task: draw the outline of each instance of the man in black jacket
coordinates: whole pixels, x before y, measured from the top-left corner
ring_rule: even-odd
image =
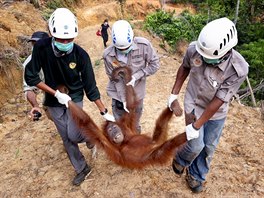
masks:
[[[49,30],[52,37],[38,41],[35,45],[33,51],[31,64],[26,67],[25,74],[26,83],[31,86],[35,86],[45,91],[45,98],[44,105],[47,106],[49,112],[53,120],[62,139],[69,158],[77,174],[73,180],[73,185],[79,185],[91,171],[90,167],[86,162],[84,157],[80,151],[77,143],[88,142],[90,141],[84,138],[75,124],[68,109],[68,101],[72,100],[78,105],[82,107],[84,92],[89,100],[95,103],[103,117],[107,120],[114,121],[113,116],[108,113],[100,98],[100,93],[97,87],[95,78],[91,62],[89,56],[85,50],[73,42],[74,38],[78,35],[78,30],[77,19],[71,11],[65,8],[59,8],[54,11],[49,20]],[[61,85],[65,86],[68,90],[68,94],[61,93],[58,89]],[[41,69],[43,70],[45,81],[45,83],[41,81],[38,74]]]

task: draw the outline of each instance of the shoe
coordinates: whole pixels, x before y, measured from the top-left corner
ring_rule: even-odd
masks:
[[[179,175],[182,175],[183,171],[184,173],[185,167],[180,165],[180,164],[177,163],[175,159],[173,159],[172,163],[172,167],[174,172]]]
[[[190,176],[189,172],[187,168],[186,180],[189,187],[192,191],[192,192],[196,193],[200,193],[203,189],[203,186],[201,181],[199,181],[191,175]]]
[[[89,176],[91,172],[91,167],[86,164],[85,168],[78,174],[75,176],[72,182],[73,185],[78,186],[85,180],[85,178]]]

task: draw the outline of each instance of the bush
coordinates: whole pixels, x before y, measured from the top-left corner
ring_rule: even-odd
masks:
[[[241,45],[243,46],[238,47],[238,51],[242,54],[245,59],[246,59],[250,66],[249,71],[249,75],[250,81],[253,87],[259,84],[264,78],[264,39],[260,39],[260,40],[246,44]]]
[[[167,42],[173,49],[177,43],[182,40],[190,42],[191,41],[196,40],[202,27],[206,24],[206,17],[202,15],[196,14],[198,15],[192,15],[187,12],[187,11],[178,16],[174,16],[174,12],[169,13],[161,10],[147,16],[144,23],[144,27],[149,31],[157,35]]]

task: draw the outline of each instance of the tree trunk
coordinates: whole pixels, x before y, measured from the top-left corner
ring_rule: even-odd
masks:
[[[254,107],[258,106],[256,104],[256,103],[253,91],[249,80],[248,75],[246,78],[248,86],[249,86],[251,97],[252,102]]]
[[[236,25],[238,17],[239,9],[240,0],[237,0],[236,11],[235,15],[234,24]]]

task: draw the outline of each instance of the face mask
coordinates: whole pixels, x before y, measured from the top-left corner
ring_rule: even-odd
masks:
[[[60,51],[65,52],[66,52],[72,49],[74,44],[73,42],[66,43],[66,44],[55,41],[54,40],[54,44]]]
[[[208,64],[210,64],[214,65],[219,63],[222,61],[219,59],[208,59],[204,57],[203,56],[203,60]]]
[[[117,47],[117,52],[121,54],[124,54],[125,55],[129,53],[133,48],[131,45],[128,49],[124,50],[119,50]]]

